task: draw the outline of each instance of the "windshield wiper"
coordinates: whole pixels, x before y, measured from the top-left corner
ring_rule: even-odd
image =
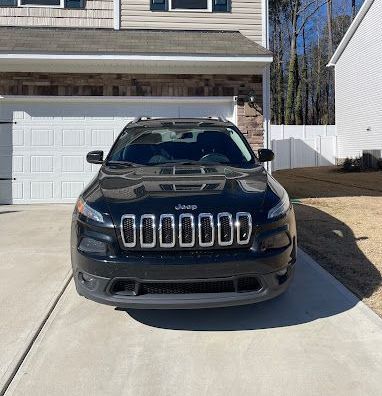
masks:
[[[142,165],[127,161],[117,161],[111,160],[106,163],[106,165],[114,165],[124,167],[129,167],[144,166]]]

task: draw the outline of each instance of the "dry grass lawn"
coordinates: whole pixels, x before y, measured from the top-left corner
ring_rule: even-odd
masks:
[[[334,167],[287,170],[274,172],[275,178],[280,181],[287,190],[291,198],[295,199],[295,208],[297,221],[299,246],[314,257],[322,266],[338,279],[382,317],[382,284],[381,280],[382,268],[382,172],[345,173]]]

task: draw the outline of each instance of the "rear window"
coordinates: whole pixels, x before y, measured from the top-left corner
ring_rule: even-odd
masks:
[[[210,126],[206,127],[182,126],[160,127],[129,127],[122,133],[113,147],[108,157],[108,162],[126,162],[135,164],[155,166],[170,163],[202,163],[210,164],[214,163],[245,167],[254,164],[256,160],[248,145],[240,134],[232,128]]]

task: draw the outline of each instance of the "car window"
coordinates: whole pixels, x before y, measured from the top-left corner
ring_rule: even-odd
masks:
[[[212,126],[206,127],[176,126],[172,127],[129,127],[122,133],[109,154],[108,161],[128,162],[143,165],[162,165],[168,163],[186,162],[199,163],[218,163],[236,166],[247,166],[256,162],[255,157],[240,134],[232,128],[226,127],[216,127]]]

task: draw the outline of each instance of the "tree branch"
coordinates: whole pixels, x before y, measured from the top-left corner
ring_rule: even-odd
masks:
[[[309,8],[312,4],[317,3],[317,0],[314,0],[310,1],[310,2],[306,4],[298,10],[298,14],[301,14]]]
[[[315,8],[312,12],[305,16],[301,25],[297,31],[296,32],[296,36],[297,36],[301,33],[302,29],[303,29],[310,18],[324,5],[328,2],[328,0],[324,0],[324,2],[323,2]]]

